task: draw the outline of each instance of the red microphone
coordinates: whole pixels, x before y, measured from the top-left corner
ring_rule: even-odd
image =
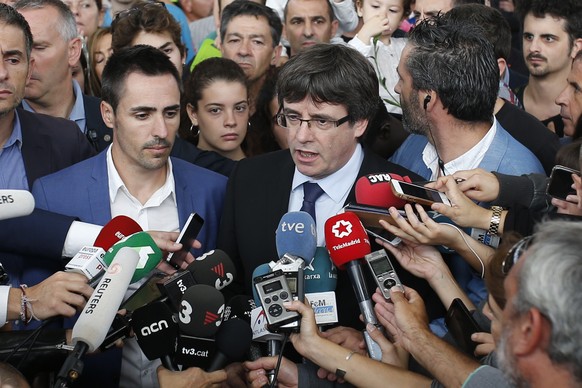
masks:
[[[128,216],[121,215],[113,218],[104,226],[94,242],[94,246],[104,248],[102,249],[107,250],[120,240],[135,233],[143,231],[138,223]]]
[[[397,174],[391,173],[375,173],[360,177],[357,181],[355,189],[356,202],[361,205],[378,207],[386,209],[387,208],[393,206],[399,209],[404,207],[407,202],[404,200],[394,195],[390,181],[394,179],[399,181],[403,181],[411,183],[411,179],[407,176],[403,177]]]
[[[334,216],[328,219],[325,224],[325,237],[326,245],[332,260],[337,267],[348,271],[348,275],[357,299],[362,316],[363,315],[365,323],[370,323],[381,329],[374,311],[360,265],[360,259],[371,252],[371,249],[367,234],[359,218],[353,212],[346,212]],[[377,360],[381,360],[382,356],[382,352],[380,346],[364,330],[364,335],[370,357]]]

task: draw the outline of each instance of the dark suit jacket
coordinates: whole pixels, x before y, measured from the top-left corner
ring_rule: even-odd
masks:
[[[257,266],[278,258],[275,241],[275,232],[281,218],[288,210],[288,205],[295,165],[288,150],[283,150],[256,157],[241,160],[235,168],[229,180],[219,235],[218,247],[226,252],[237,266],[238,278],[238,287],[251,296],[252,273]],[[359,312],[357,303],[347,275],[344,271],[339,271],[336,292],[338,304],[339,324],[358,328],[361,324],[358,319]],[[364,159],[357,177],[379,172],[392,172],[403,176],[408,175],[415,181],[417,175],[402,167],[389,162],[364,149]],[[432,313],[433,306],[439,307],[440,303],[426,282],[414,277],[398,266],[397,271],[403,283],[417,289],[425,299],[430,310],[434,317],[438,309]],[[353,186],[346,202],[355,202],[355,188]],[[375,290],[376,286],[369,283],[369,291]]]
[[[33,113],[17,108],[17,112],[22,130],[22,152],[29,188],[33,187],[33,182],[38,178],[58,171],[93,156],[95,152],[76,124],[69,120]],[[19,274],[26,259],[20,255],[26,255],[59,257],[69,227],[74,218],[50,214],[40,211],[35,211],[32,215],[11,220],[0,221],[0,258],[8,273],[12,275]],[[58,256],[53,255],[58,251]]]
[[[113,133],[112,129],[106,126],[101,115],[100,107],[101,99],[93,96],[83,95],[83,100],[85,112],[85,116],[87,125],[87,138],[89,141],[98,152],[101,152],[111,144],[113,137]]]

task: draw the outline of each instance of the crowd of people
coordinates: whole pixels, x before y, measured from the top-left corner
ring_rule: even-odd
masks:
[[[81,250],[92,245],[113,218],[126,215],[148,233],[165,256],[183,249],[177,238],[192,212],[204,219],[190,253],[171,263],[163,259],[152,273],[173,274],[203,260],[210,251],[221,249],[231,259],[237,274],[221,292],[232,298],[253,295],[255,270],[282,255],[274,233],[287,212],[306,211],[313,217],[317,248],[326,251],[326,221],[360,200],[355,183],[373,174],[389,174],[444,193],[451,203],[395,205],[392,192],[382,200],[385,217],[374,226],[400,239],[398,244],[370,237],[371,250],[385,250],[403,286],[390,289],[388,299],[367,274],[364,280],[378,325],[360,315],[363,301],[353,286],[353,273],[336,269],[328,255],[321,255],[333,270],[337,324],[319,327],[308,299],[284,303],[284,309],[300,314],[300,329],[291,333],[284,352],[258,345],[213,371],[201,366],[178,368],[166,359],[149,359],[139,339],[129,333],[112,349],[85,355],[82,374],[73,386],[170,387],[312,387],[458,386],[469,387],[582,386],[581,318],[582,242],[582,177],[582,4],[575,0],[187,0],[155,2],[140,0],[0,0],[0,283],[0,343],[0,386],[52,386],[57,378],[75,322],[95,290],[85,276],[65,270],[65,264]],[[449,325],[453,309],[462,305],[480,328],[470,334],[473,347],[468,351]],[[36,204],[31,214],[5,220],[2,212],[12,190],[30,191]],[[557,170],[567,171],[563,196],[551,193],[549,182],[557,183]],[[124,301],[146,282],[146,277],[129,285]],[[43,349],[18,352],[32,338]],[[380,347],[381,358],[368,349],[371,340]],[[307,257],[308,269],[316,258]]]

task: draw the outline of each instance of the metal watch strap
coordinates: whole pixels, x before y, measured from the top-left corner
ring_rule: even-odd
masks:
[[[492,206],[490,209],[492,210],[492,214],[489,227],[488,234],[493,235],[498,235],[498,232],[502,214],[503,208],[499,206]]]

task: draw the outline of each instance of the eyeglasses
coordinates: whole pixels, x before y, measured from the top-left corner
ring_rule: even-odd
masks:
[[[295,130],[299,129],[304,122],[308,124],[308,128],[312,128],[312,124],[316,128],[323,131],[331,129],[337,127],[350,120],[351,116],[349,114],[337,120],[329,120],[324,118],[308,119],[301,119],[298,115],[294,114],[282,114],[280,113],[275,116],[277,124],[282,127],[288,129]]]
[[[517,242],[508,252],[505,258],[502,263],[502,268],[501,268],[503,275],[507,275],[513,266],[519,259],[522,255],[529,247],[533,241],[533,236],[527,236]]]

